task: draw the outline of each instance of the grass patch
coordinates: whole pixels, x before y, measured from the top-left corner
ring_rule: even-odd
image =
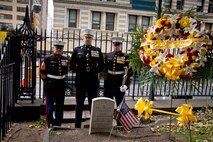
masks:
[[[45,128],[46,124],[46,120],[45,116],[41,116],[40,119],[38,119],[35,123],[35,124],[29,126],[32,128],[39,128],[37,129],[41,128]]]
[[[156,131],[161,133],[168,132],[171,130],[171,137],[173,137],[176,139],[177,139],[182,142],[188,142],[190,141],[190,137],[192,138],[192,142],[213,142],[213,109],[209,108],[205,108],[194,113],[195,114],[197,118],[197,122],[194,123],[190,125],[191,133],[189,130],[189,125],[181,126],[172,125],[171,128],[168,124],[162,124],[154,128],[155,130]],[[156,119],[158,118],[157,116]]]

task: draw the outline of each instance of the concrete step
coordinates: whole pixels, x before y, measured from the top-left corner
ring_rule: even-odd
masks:
[[[75,111],[64,111],[63,121],[61,122],[66,123],[74,123],[75,121]],[[82,120],[83,122],[90,119],[90,111],[85,111],[84,109],[82,116]]]
[[[45,115],[45,104],[42,99],[36,99],[33,104],[28,100],[23,100],[19,101],[15,104],[15,108],[9,108],[8,112],[9,111],[14,114],[12,118],[12,120],[17,121],[23,121],[36,120],[40,118],[40,115]],[[200,109],[204,107],[209,107],[213,108],[213,102],[211,98],[207,98],[187,99],[173,99],[171,100],[170,98],[166,99],[162,99],[162,96],[159,100],[156,96],[156,100],[154,101],[153,108],[164,110],[172,112],[175,112],[175,109],[183,104],[187,103],[192,104],[193,108],[194,111]],[[65,113],[66,111],[64,121],[70,122],[74,122],[74,118],[76,102],[74,97],[71,97],[67,98],[66,96],[64,108]],[[127,97],[126,102],[130,109],[136,114],[138,113],[135,109],[134,111],[134,106],[139,98],[135,100],[129,99]],[[89,107],[88,102],[89,101],[85,100],[84,105],[84,111],[90,112],[89,111]],[[88,117],[87,113],[85,119],[83,115],[83,119],[85,120],[89,119],[89,115]],[[154,114],[159,114],[154,112]],[[115,108],[116,110],[116,105]]]

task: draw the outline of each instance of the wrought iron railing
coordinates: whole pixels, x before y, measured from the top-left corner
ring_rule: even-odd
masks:
[[[13,79],[14,71],[14,63],[11,58],[11,54],[10,54],[12,49],[10,48],[9,47],[6,41],[2,44],[2,45],[0,49],[0,91],[0,133],[0,141],[5,137],[7,132],[10,128],[12,123],[12,119],[13,109],[15,104],[14,85],[14,77]]]

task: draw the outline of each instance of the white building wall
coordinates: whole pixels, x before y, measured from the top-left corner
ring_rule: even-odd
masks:
[[[69,30],[68,23],[68,9],[76,9],[79,11],[77,29],[91,28],[92,26],[91,22],[92,20],[92,11],[97,11],[102,13],[101,16],[101,31],[105,31],[106,19],[106,12],[116,13],[115,14],[115,31],[118,32],[128,32],[128,16],[129,14],[133,15],[144,16],[150,16],[152,17],[156,14],[153,12],[142,11],[134,10],[130,9],[130,7],[129,0],[121,1],[117,1],[117,3],[121,3],[127,7],[126,9],[117,8],[112,6],[113,7],[106,7],[102,6],[102,7],[94,5],[71,4],[67,3],[54,3],[55,10],[53,11],[55,12],[54,17],[54,29],[59,29],[68,28]],[[67,15],[66,17],[63,15]],[[74,29],[72,28],[71,28],[69,29]]]

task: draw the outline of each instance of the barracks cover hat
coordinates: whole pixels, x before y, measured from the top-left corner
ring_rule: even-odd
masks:
[[[87,37],[93,37],[95,33],[96,32],[92,29],[83,29],[82,32],[82,36]]]
[[[124,38],[122,37],[111,37],[112,44],[113,43],[122,43],[124,40]]]
[[[65,43],[64,41],[56,40],[54,41],[53,42],[53,46],[57,48],[57,47],[62,48],[64,47]]]

